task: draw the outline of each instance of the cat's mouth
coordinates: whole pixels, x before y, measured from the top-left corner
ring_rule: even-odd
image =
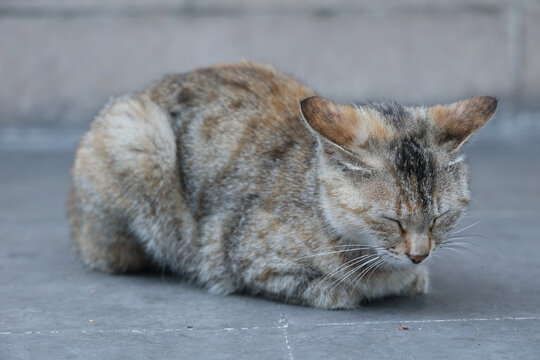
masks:
[[[389,254],[386,254],[392,259],[402,264],[404,263],[409,264],[411,263],[415,265],[419,264],[426,260],[429,257],[430,253],[422,254],[418,254],[404,253],[404,254],[396,252],[394,249],[390,248],[386,248]]]
[[[417,254],[412,254],[406,253],[407,257],[415,264],[419,264],[429,256],[429,253],[425,254],[415,255]]]

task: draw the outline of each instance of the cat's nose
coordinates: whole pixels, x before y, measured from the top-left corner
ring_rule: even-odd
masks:
[[[425,259],[426,259],[429,254],[414,255],[410,254],[407,253],[407,256],[411,259],[413,263],[417,264],[421,262]]]

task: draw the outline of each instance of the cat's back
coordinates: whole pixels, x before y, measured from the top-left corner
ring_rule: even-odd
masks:
[[[188,73],[168,76],[151,87],[147,92],[150,98],[170,115],[172,127],[177,139],[180,173],[183,178],[189,200],[196,203],[195,207],[200,208],[206,194],[215,201],[227,189],[234,189],[234,193],[263,195],[267,192],[285,187],[287,183],[302,181],[295,178],[305,173],[313,146],[314,138],[302,123],[299,102],[306,97],[313,95],[313,91],[291,76],[269,66],[248,62],[238,64],[230,64],[198,69]],[[281,183],[273,183],[275,178],[282,179]]]
[[[313,91],[291,76],[280,71],[271,66],[250,62],[243,62],[239,64],[226,64],[203,68],[182,74],[170,75],[153,85],[148,91],[149,97],[173,117],[173,128],[181,134],[188,131],[195,122],[204,140],[210,140],[219,133],[227,132],[254,125],[261,120],[267,127],[281,128],[295,122],[300,116],[299,101],[308,96],[313,95]]]

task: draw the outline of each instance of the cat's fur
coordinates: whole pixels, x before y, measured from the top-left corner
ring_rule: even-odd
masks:
[[[476,97],[449,105],[429,108],[403,107],[395,103],[371,104],[358,106],[338,105],[314,95],[313,91],[290,76],[271,67],[252,63],[241,63],[199,69],[190,73],[169,76],[141,93],[116,99],[103,109],[81,142],[76,154],[68,210],[73,236],[82,260],[90,267],[112,273],[142,270],[148,262],[156,262],[220,295],[245,291],[292,303],[330,309],[354,307],[366,300],[392,295],[426,293],[428,280],[425,265],[413,264],[436,249],[468,203],[467,171],[458,147],[475,131],[492,117],[498,104],[493,97]]]

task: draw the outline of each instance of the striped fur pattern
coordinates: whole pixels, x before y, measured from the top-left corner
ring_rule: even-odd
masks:
[[[113,100],[103,109],[79,144],[73,168],[68,210],[73,239],[83,262],[92,268],[111,273],[140,271],[155,263],[217,294],[247,292],[282,301],[328,309],[356,308],[361,302],[387,296],[421,294],[427,291],[427,272],[423,264],[413,264],[410,255],[431,255],[458,219],[470,198],[467,186],[467,170],[458,147],[493,115],[497,101],[489,97],[474,98],[446,106],[414,108],[391,103],[350,106],[334,103],[315,95],[310,88],[270,66],[246,62],[198,69],[190,73],[168,76],[141,92]]]

